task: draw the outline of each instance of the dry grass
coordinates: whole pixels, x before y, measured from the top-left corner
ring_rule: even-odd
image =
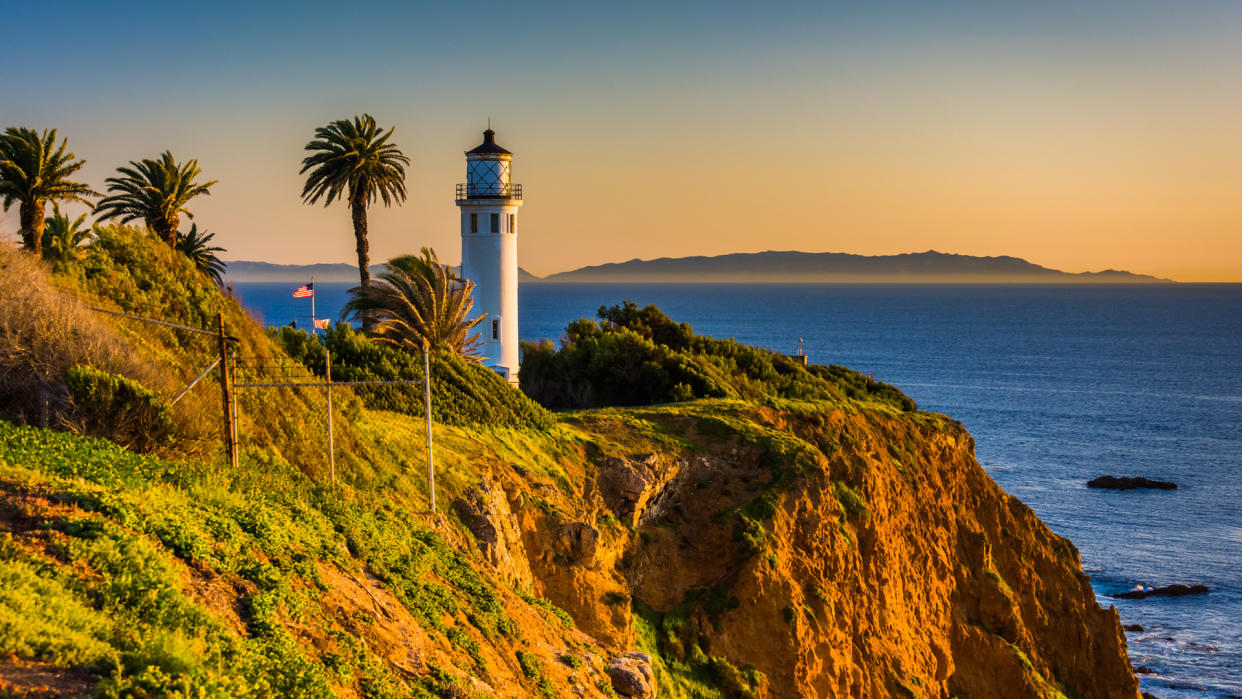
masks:
[[[89,309],[74,296],[57,289],[48,264],[8,243],[0,240],[0,417],[22,424],[40,424],[46,419],[48,426],[98,434],[101,430],[84,428],[86,423],[73,403],[65,381],[66,372],[74,366],[86,365],[132,379],[166,397],[176,391],[178,382],[155,365],[143,359],[106,319]],[[193,452],[202,432],[201,420],[196,419],[189,403],[176,412],[182,438],[171,450],[176,453]]]
[[[85,364],[140,380],[153,378],[149,369],[133,359],[127,346],[113,330],[76,300],[53,287],[49,268],[44,262],[7,243],[0,243],[0,413],[17,422],[38,422],[40,386],[46,388],[53,414],[62,415],[68,412],[69,397],[62,378],[71,366]]]

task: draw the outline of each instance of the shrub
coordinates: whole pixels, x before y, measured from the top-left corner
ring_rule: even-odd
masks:
[[[83,433],[105,437],[125,446],[144,452],[170,440],[175,428],[171,407],[161,398],[132,379],[84,365],[69,368],[64,379],[76,409],[69,419],[71,425]]]
[[[711,656],[708,660],[708,666],[715,677],[725,697],[729,699],[758,699],[766,682],[765,676],[761,672],[750,666],[740,669],[735,666],[726,659],[719,656]]]
[[[458,426],[484,425],[546,428],[552,424],[552,417],[545,409],[516,390],[494,371],[446,352],[433,352],[431,359],[432,385],[432,417],[437,422]],[[335,324],[320,339],[304,331],[285,327],[268,329],[269,336],[293,358],[318,375],[323,376],[325,350],[331,352],[334,381],[408,380],[422,381],[423,365],[421,356],[375,342],[347,324]],[[369,408],[393,411],[419,417],[423,416],[424,400],[421,386],[376,386],[356,388],[356,393]]]
[[[775,398],[845,401],[851,399],[881,402],[903,410],[915,410],[915,403],[897,389],[843,367],[803,366],[792,358],[769,350],[695,334],[688,324],[674,322],[653,305],[640,308],[630,300],[619,306],[599,308],[599,322],[584,318],[569,323],[560,349],[548,341],[522,344],[521,390],[547,408],[558,409],[679,402],[702,398],[741,398],[754,401]]]

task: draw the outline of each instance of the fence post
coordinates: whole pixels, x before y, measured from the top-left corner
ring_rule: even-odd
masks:
[[[329,454],[330,476],[332,484],[335,485],[334,443],[333,426],[332,394],[331,389],[332,380],[331,373],[330,352],[326,347],[326,339],[325,342],[325,369],[327,384],[326,390],[327,398],[327,417]]]
[[[234,438],[235,430],[227,351],[227,341],[222,312],[217,315],[218,337],[218,343],[220,358],[222,404],[225,420],[225,441],[231,467],[236,470],[238,463],[237,445]]]
[[[230,384],[230,390],[232,401],[232,439],[234,451],[240,452],[240,406],[236,383],[237,364],[235,360],[232,366]]]
[[[39,391],[38,402],[40,427],[47,430],[49,423],[49,400],[47,386],[45,382],[41,380],[39,384]]]
[[[424,399],[428,465],[429,473],[429,490],[430,510],[432,515],[436,515],[435,479],[435,475],[432,440],[431,396],[430,391],[431,382],[428,344],[424,340],[423,347],[424,369]]]

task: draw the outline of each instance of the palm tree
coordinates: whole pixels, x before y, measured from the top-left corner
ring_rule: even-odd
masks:
[[[83,214],[71,221],[67,215],[61,213],[58,206],[54,205],[54,214],[46,219],[41,242],[41,254],[45,259],[54,260],[64,260],[77,258],[78,248],[89,239],[92,233],[91,228],[82,228],[88,214]]]
[[[192,220],[194,214],[184,207],[194,196],[210,194],[210,188],[219,181],[214,180],[200,184],[195,181],[202,172],[195,159],[182,164],[176,162],[170,151],[164,151],[159,160],[145,159],[139,162],[131,161],[129,167],[118,167],[122,177],[107,178],[109,196],[100,201],[96,209],[101,221],[120,217],[122,224],[142,218],[159,238],[171,246],[175,246],[178,238],[177,231],[181,214]]]
[[[352,288],[342,313],[343,317],[361,318],[370,317],[377,320],[369,331],[377,340],[413,352],[441,347],[470,361],[479,361],[478,348],[481,343],[479,335],[469,333],[482,321],[484,316],[472,319],[467,317],[473,305],[472,294],[475,284],[467,280],[454,278],[448,266],[441,264],[432,249],[423,248],[421,257],[404,256],[388,261],[385,271],[378,274],[378,283]]]
[[[368,113],[350,120],[336,120],[316,130],[314,139],[304,147],[313,154],[304,158],[299,175],[308,173],[302,195],[305,204],[315,204],[322,198],[326,207],[339,197],[349,203],[352,216],[361,286],[366,288],[370,282],[367,207],[378,199],[386,206],[406,200],[405,167],[410,161],[395,145],[388,142],[395,129],[383,132]]]
[[[0,194],[3,198],[3,208],[6,212],[15,201],[20,203],[19,210],[21,232],[24,248],[41,255],[43,235],[46,219],[46,206],[47,202],[72,201],[87,203],[87,197],[99,196],[90,186],[68,179],[87,162],[76,158],[75,152],[67,152],[67,138],[56,147],[57,133],[55,129],[45,130],[40,134],[31,129],[22,127],[8,127],[0,138]]]
[[[184,235],[178,234],[175,248],[180,252],[186,255],[195,265],[197,269],[207,275],[220,287],[223,283],[223,275],[226,270],[226,265],[217,257],[216,252],[224,252],[225,248],[209,245],[215,235],[204,230],[201,234],[197,231],[197,224],[192,224],[191,229]]]

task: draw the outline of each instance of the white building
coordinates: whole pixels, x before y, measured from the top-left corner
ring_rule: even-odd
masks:
[[[512,153],[496,144],[494,131],[489,128],[484,133],[484,143],[467,152],[467,183],[457,185],[456,204],[461,208],[462,276],[475,283],[473,312],[488,314],[478,328],[482,339],[481,354],[488,358],[483,362],[516,385],[518,379],[519,360],[518,305],[517,214],[522,202],[522,187],[510,180]]]

